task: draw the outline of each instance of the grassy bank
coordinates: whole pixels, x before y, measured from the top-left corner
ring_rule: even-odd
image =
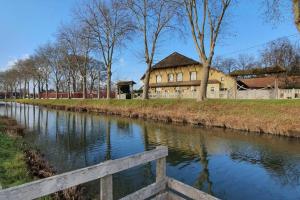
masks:
[[[300,137],[300,100],[210,100],[203,102],[197,102],[194,100],[173,100],[169,99],[151,100],[144,101],[140,100],[69,100],[65,99],[61,100],[40,100],[26,99],[15,101],[22,103],[35,104],[57,109],[76,111],[84,111],[104,113],[119,115],[136,118],[141,118],[150,119],[168,122],[183,123],[187,123],[195,125],[213,126],[231,128],[241,130],[289,136]]]
[[[0,135],[0,183],[2,188],[6,188],[22,184],[28,182],[32,180],[27,169],[27,165],[25,160],[25,156],[22,149],[22,143],[20,139],[14,138],[5,134],[4,131],[6,127],[4,118],[0,118],[0,128],[1,126]]]
[[[23,128],[17,125],[17,122],[13,119],[5,117],[0,117],[0,183],[1,189],[9,188],[15,186],[30,182],[36,179],[46,178],[55,175],[56,173],[53,167],[52,167],[38,150],[34,149],[24,142],[22,138],[23,134]],[[44,200],[53,199],[81,199],[82,194],[81,191],[81,187],[77,186],[40,198]]]

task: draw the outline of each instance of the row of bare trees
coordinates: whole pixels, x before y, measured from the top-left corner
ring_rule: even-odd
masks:
[[[287,74],[292,75],[300,75],[300,48],[298,43],[293,44],[288,38],[281,38],[270,42],[262,49],[258,58],[248,54],[241,54],[236,58],[217,56],[214,59],[213,66],[224,72],[229,74],[235,70],[246,70],[254,68],[268,67],[275,66],[279,66],[285,68],[287,72]]]
[[[175,31],[182,32],[187,26],[194,42],[194,46],[199,58],[199,62],[203,64],[203,72],[198,98],[199,101],[206,99],[206,92],[209,75],[209,71],[213,61],[216,45],[219,39],[219,35],[224,31],[225,20],[228,16],[228,12],[233,9],[234,0],[109,0],[90,0],[84,2],[78,3],[75,7],[72,21],[68,24],[60,27],[55,42],[44,45],[37,49],[35,55],[28,59],[17,62],[13,68],[1,75],[9,79],[6,73],[13,73],[13,71],[18,71],[15,76],[20,75],[19,71],[23,65],[29,66],[26,73],[22,73],[21,77],[15,78],[14,81],[0,79],[6,83],[1,86],[12,91],[19,86],[25,96],[29,93],[29,81],[31,81],[34,91],[37,86],[39,92],[45,88],[48,93],[49,79],[55,88],[57,95],[60,90],[68,91],[68,95],[71,91],[78,91],[78,82],[79,80],[84,99],[86,98],[88,81],[92,91],[97,79],[99,91],[102,76],[106,78],[106,97],[110,99],[111,89],[112,70],[117,51],[126,44],[134,37],[142,41],[143,47],[143,55],[146,68],[143,91],[143,98],[148,100],[149,81],[154,59],[157,53],[158,44],[166,33],[172,36]],[[101,55],[99,60],[102,60],[104,65],[99,61],[93,58],[97,55]]]
[[[48,99],[49,87],[52,84],[55,89],[57,99],[59,96],[59,92],[64,92],[68,94],[68,98],[71,98],[71,93],[82,92],[83,94],[83,98],[87,98],[87,86],[91,92],[98,88],[98,97],[100,97],[100,84],[105,78],[104,67],[103,63],[91,57],[85,57],[68,53],[66,47],[61,45],[49,43],[38,48],[35,54],[26,59],[19,60],[9,69],[0,73],[0,83],[1,91],[4,91],[5,97],[9,94],[12,96],[25,98],[27,97],[40,98],[43,92]]]

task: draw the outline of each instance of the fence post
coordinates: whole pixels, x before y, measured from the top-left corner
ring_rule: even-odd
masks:
[[[166,157],[162,158],[161,158],[157,160],[156,167],[156,182],[158,182],[164,179],[165,179],[166,175]]]
[[[100,200],[113,200],[113,182],[112,175],[108,175],[100,179]]]

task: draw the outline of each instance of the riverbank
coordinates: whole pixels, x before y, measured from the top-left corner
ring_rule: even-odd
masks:
[[[23,184],[32,180],[32,178],[27,170],[26,157],[22,149],[22,142],[15,137],[12,136],[12,131],[8,131],[10,135],[6,134],[8,129],[7,130],[7,126],[13,122],[7,118],[2,118],[1,116],[0,121],[0,185],[2,189],[7,188],[18,185]]]
[[[56,175],[54,168],[50,165],[39,151],[30,147],[22,140],[22,136],[24,136],[24,129],[17,124],[16,120],[10,118],[4,117],[0,117],[0,185],[2,189],[8,188],[24,184],[37,179],[45,178],[50,177]],[[80,187],[73,187],[68,189],[54,194],[42,199],[81,199],[82,195]]]
[[[70,100],[66,99],[54,100],[55,99],[47,100],[20,99],[11,101],[22,103],[43,106],[54,109],[82,112],[90,112],[124,116],[124,117],[148,119],[171,123],[176,123],[189,124],[199,126],[210,126],[228,128],[252,132],[263,133],[293,137],[300,137],[300,117],[298,117],[300,112],[300,100],[210,100],[202,102],[197,102],[194,100],[173,100],[169,99],[149,100],[145,101],[141,100],[84,100],[74,99]]]

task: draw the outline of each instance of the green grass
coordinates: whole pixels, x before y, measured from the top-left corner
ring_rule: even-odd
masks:
[[[1,132],[0,133],[0,183],[2,188],[7,188],[25,183],[30,181],[32,179],[31,178],[27,169],[27,166],[25,162],[24,156],[19,139],[12,138],[8,136]]]

